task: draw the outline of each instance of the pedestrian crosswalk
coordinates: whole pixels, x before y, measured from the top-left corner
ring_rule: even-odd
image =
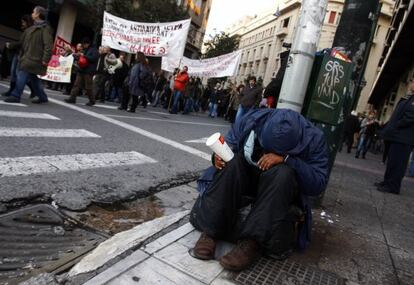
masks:
[[[57,120],[61,120],[60,119],[52,115],[45,113],[38,113],[28,112],[10,111],[6,111],[0,110],[0,116],[6,117],[19,118],[41,119]]]
[[[135,151],[69,154],[65,153],[58,153],[39,155],[34,151],[32,156],[12,157],[15,155],[2,155],[7,157],[0,157],[0,178],[8,177],[25,176],[37,174],[41,174],[46,175],[50,173],[56,173],[89,169],[94,169],[158,163],[155,159]],[[14,121],[12,127],[7,126],[6,120],[0,120],[0,138],[19,138],[19,142],[25,138],[65,138],[64,144],[77,143],[76,139],[92,139],[90,140],[103,139],[100,135],[83,128],[76,129],[62,128],[52,128],[50,127],[61,121],[60,125],[66,125],[64,119],[46,112],[42,113],[37,113],[29,108],[22,108],[16,111],[16,107],[27,107],[27,105],[21,103],[7,104],[0,100],[0,117],[6,117]],[[33,122],[37,125],[38,120],[51,120],[47,127],[43,128],[36,128],[26,127]],[[51,110],[47,108],[43,110]]]
[[[66,155],[42,156],[16,157],[14,158],[0,158],[0,177],[5,177],[27,175],[39,173],[53,173],[67,171],[77,171],[87,169],[122,166],[129,165],[137,165],[147,163],[154,163],[158,162],[149,157],[134,151],[129,152],[105,153],[82,154]]]
[[[16,128],[0,127],[0,137],[43,137],[66,138],[101,138],[101,136],[86,130],[82,129],[60,129],[38,128]]]
[[[1,100],[0,101],[0,105],[16,106],[19,107],[27,107],[28,105],[20,103],[7,103]]]

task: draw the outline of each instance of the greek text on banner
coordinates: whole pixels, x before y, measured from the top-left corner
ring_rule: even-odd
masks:
[[[189,27],[190,27],[191,19],[181,21],[161,23],[145,23],[130,21],[104,12],[102,39],[102,45],[130,53],[143,52],[145,55],[159,57],[167,55],[175,57],[181,57],[184,53]]]
[[[241,51],[238,51],[212,58],[198,60],[191,59],[183,57],[180,63],[180,58],[173,58],[169,56],[162,58],[162,69],[166,71],[173,72],[180,64],[180,69],[184,66],[188,66],[188,73],[192,76],[207,77],[211,78],[216,77],[216,78],[235,75],[240,62],[241,56]]]
[[[58,55],[53,55],[51,60],[49,62],[46,75],[39,77],[42,79],[55,82],[66,83],[70,83],[71,81],[71,72],[74,59],[72,55],[70,55],[66,57]]]

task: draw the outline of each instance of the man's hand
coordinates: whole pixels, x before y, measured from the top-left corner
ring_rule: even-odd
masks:
[[[265,171],[276,165],[283,163],[284,159],[284,157],[273,153],[266,153],[268,154],[264,154],[260,159],[257,164],[260,169],[264,171]]]
[[[221,157],[220,157],[216,154],[214,154],[214,166],[218,169],[220,170],[224,168],[225,167],[225,163],[222,159]]]

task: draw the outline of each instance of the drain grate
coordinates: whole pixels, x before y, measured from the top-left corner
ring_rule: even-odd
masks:
[[[332,273],[301,265],[294,262],[273,260],[268,258],[260,258],[253,266],[248,269],[243,271],[236,276],[234,280],[240,284],[247,285],[253,284],[258,285],[312,285],[341,285],[345,284],[345,280]]]
[[[67,269],[71,266],[83,255],[90,251],[107,238],[107,236],[85,228],[65,216],[50,205],[35,205],[8,213],[0,216],[0,284],[16,284],[21,281],[43,272],[51,272],[58,273]]]

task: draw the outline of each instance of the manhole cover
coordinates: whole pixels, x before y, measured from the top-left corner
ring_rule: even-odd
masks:
[[[248,269],[243,271],[236,276],[234,280],[240,284],[271,285],[269,284],[278,285],[341,285],[345,284],[345,280],[332,273],[301,265],[297,263],[286,261],[280,261],[267,258],[260,258],[253,266]]]
[[[98,233],[83,227],[65,216],[50,205],[36,205],[8,213],[0,216],[0,284],[16,284],[21,281],[43,272],[51,272],[58,273],[70,267],[76,262],[78,258],[90,251],[107,238],[104,234]]]

